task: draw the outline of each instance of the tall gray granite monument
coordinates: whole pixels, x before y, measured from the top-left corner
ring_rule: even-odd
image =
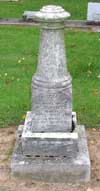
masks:
[[[17,133],[17,138],[15,147],[12,158],[11,165],[12,174],[24,177],[33,179],[34,181],[55,182],[88,182],[90,179],[90,162],[88,152],[85,130],[84,126],[80,125],[77,125],[76,114],[75,112],[72,112],[72,84],[71,77],[66,66],[67,62],[66,58],[64,42],[64,21],[71,15],[61,7],[57,6],[50,5],[44,7],[38,12],[25,11],[23,15],[24,19],[28,21],[33,19],[36,21],[40,22],[41,32],[40,47],[39,52],[37,69],[35,74],[32,79],[32,103],[31,112],[27,112],[27,113],[24,125],[19,125]]]

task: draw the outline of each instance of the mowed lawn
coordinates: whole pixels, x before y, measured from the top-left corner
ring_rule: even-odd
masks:
[[[39,29],[34,27],[0,27],[0,127],[6,127],[10,125],[23,123],[26,111],[31,110],[31,82],[32,76],[36,70],[37,61],[38,57],[39,39]],[[68,59],[68,67],[73,79],[73,111],[77,111],[78,121],[79,123],[84,124],[88,127],[100,127],[100,33],[85,32],[71,31],[65,31],[65,37],[66,51]]]
[[[71,13],[71,19],[86,19],[87,11],[87,6],[89,1],[90,3],[90,0],[59,0],[20,0],[20,2],[4,2],[1,0],[2,2],[0,2],[0,18],[6,18],[13,17],[13,18],[17,17],[21,17],[24,11],[27,10],[39,10],[42,6],[50,4],[60,5],[64,7],[65,9]],[[91,2],[100,2],[100,0],[91,0]]]

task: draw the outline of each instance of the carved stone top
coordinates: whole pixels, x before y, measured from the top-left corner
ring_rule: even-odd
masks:
[[[42,12],[47,13],[58,13],[65,12],[63,8],[60,6],[50,5],[48,5],[43,7],[39,10]]]
[[[26,20],[31,19],[33,19],[40,22],[46,22],[44,21],[49,22],[49,21],[54,22],[59,22],[63,21],[70,16],[70,13],[66,12],[62,7],[53,5],[47,5],[49,6],[45,6],[41,9],[40,10],[40,11],[35,12],[29,11],[25,11],[23,15],[23,16]]]

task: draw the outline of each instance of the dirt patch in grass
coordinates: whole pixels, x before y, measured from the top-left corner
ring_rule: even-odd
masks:
[[[100,129],[87,129],[88,142],[89,146],[90,155],[91,161],[91,171],[92,169],[91,176],[91,183],[85,184],[78,184],[74,185],[70,184],[55,184],[41,183],[37,183],[30,181],[29,180],[25,181],[20,180],[13,177],[11,177],[10,170],[10,163],[12,151],[14,146],[15,140],[16,127],[9,127],[11,128],[0,129],[0,191],[45,191],[100,191]]]

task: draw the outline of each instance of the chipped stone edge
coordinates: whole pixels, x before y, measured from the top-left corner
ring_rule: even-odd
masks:
[[[78,139],[78,137],[77,130],[72,133],[68,132],[51,132],[45,133],[47,132],[41,133],[34,133],[31,131],[32,117],[31,111],[28,111],[26,115],[24,127],[23,126],[22,138],[41,138],[39,139],[48,138],[48,139],[51,138],[49,139],[53,138],[57,138],[62,139],[63,137],[63,139],[67,138]],[[72,112],[72,118],[76,128],[77,125],[77,121],[76,112]]]

